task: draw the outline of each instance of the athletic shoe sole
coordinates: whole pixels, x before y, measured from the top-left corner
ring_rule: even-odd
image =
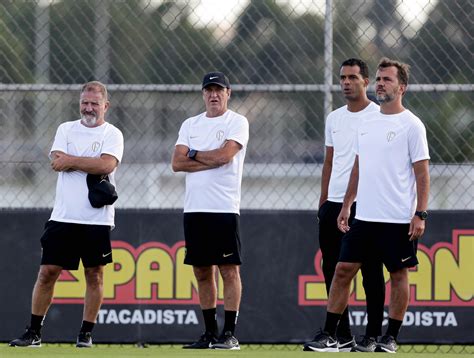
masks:
[[[304,350],[308,349],[312,351],[319,352],[339,352],[339,349],[337,348],[318,348],[309,346],[305,346],[304,349]]]
[[[240,347],[238,347],[226,348],[213,346],[212,348],[216,350],[240,350]]]
[[[338,352],[351,352],[352,348],[353,347],[348,347],[350,348],[339,348]]]
[[[380,346],[378,346],[375,350],[375,352],[390,353],[395,353],[397,352],[390,349]]]

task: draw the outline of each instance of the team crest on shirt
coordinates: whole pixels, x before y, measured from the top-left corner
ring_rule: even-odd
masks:
[[[387,133],[387,142],[389,142],[393,140],[395,138],[396,134],[395,132],[391,131]]]
[[[92,143],[92,151],[95,152],[99,151],[101,146],[100,142],[96,141]]]
[[[224,137],[224,131],[222,130],[220,130],[216,132],[216,137],[220,142]]]

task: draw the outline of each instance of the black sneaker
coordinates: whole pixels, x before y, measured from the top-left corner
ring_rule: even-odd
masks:
[[[380,339],[375,350],[377,352],[396,353],[397,348],[398,348],[395,340],[393,336],[387,335],[383,335]]]
[[[41,334],[27,327],[25,333],[20,337],[16,339],[11,341],[8,346],[21,347],[41,347]]]
[[[236,350],[240,350],[240,346],[238,341],[231,331],[226,331],[221,335],[217,341],[212,347],[214,349],[219,349]]]
[[[201,335],[201,337],[197,341],[187,345],[185,345],[181,348],[188,349],[208,349],[213,347],[213,346],[217,341],[216,335],[210,332],[206,332]]]
[[[92,346],[92,341],[91,332],[80,332],[78,335],[76,343],[76,347],[81,348],[91,348]]]
[[[357,342],[356,346],[352,348],[351,352],[375,352],[377,345],[376,339],[373,337],[367,336],[363,336],[361,340]]]
[[[325,331],[321,331],[321,332],[317,334],[313,340],[304,344],[303,351],[329,352],[339,352],[337,339]]]
[[[356,346],[356,342],[354,338],[354,337],[351,336],[350,338],[338,337],[338,348],[339,352],[351,352],[352,349]]]

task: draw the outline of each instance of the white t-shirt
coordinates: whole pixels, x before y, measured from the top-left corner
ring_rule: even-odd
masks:
[[[243,167],[249,135],[249,128],[248,119],[228,109],[222,116],[210,118],[206,116],[205,112],[184,121],[180,129],[176,145],[184,145],[191,149],[199,151],[207,151],[223,147],[227,140],[233,140],[242,145],[242,149],[237,153],[229,163],[218,168],[190,173],[186,173],[186,191],[184,205],[184,212],[195,212],[240,213],[241,186]]]
[[[398,223],[409,223],[413,216],[416,205],[416,182],[412,164],[418,161],[430,159],[426,135],[426,130],[421,120],[407,109],[399,114],[385,115],[379,112],[370,114],[360,124],[353,150],[359,155],[359,169],[358,198],[356,218],[364,221]]]
[[[338,202],[342,203],[346,192],[350,175],[355,159],[355,154],[353,151],[354,142],[361,119],[371,112],[379,112],[379,106],[372,101],[368,106],[362,110],[357,112],[352,112],[347,109],[347,105],[339,108],[329,114],[326,121],[325,132],[325,145],[329,147],[333,147],[333,157],[332,168],[328,190],[328,200],[334,202]]]
[[[54,206],[50,219],[55,221],[72,223],[98,225],[108,225],[114,228],[114,205],[107,205],[101,208],[92,208],[88,198],[88,189],[86,181],[87,173],[77,170],[70,172],[59,172],[56,188],[56,194]],[[99,157],[103,154],[108,154],[113,156],[120,162],[122,158],[124,147],[123,136],[120,130],[111,124],[106,122],[100,126],[91,128],[83,125],[80,120],[63,123],[59,126],[50,152],[59,151],[73,156],[84,157]],[[115,186],[115,170],[109,174],[109,181]]]

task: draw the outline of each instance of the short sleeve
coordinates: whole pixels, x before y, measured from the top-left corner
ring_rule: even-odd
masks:
[[[249,124],[247,118],[238,114],[232,121],[229,129],[229,133],[227,139],[236,141],[244,147],[246,147],[249,139]]]
[[[189,148],[190,147],[189,140],[189,126],[190,120],[188,119],[183,122],[179,131],[178,137],[177,141],[175,145],[183,145],[188,147]]]
[[[121,163],[123,155],[124,149],[124,140],[122,132],[114,126],[110,125],[110,128],[104,138],[104,142],[103,142],[101,154],[108,154],[114,156]]]
[[[49,154],[50,160],[51,158],[51,153],[55,151],[59,151],[67,154],[67,123],[63,123],[57,129],[53,144]]]
[[[408,133],[408,140],[409,152],[410,158],[412,163],[422,160],[430,159],[425,126],[424,126],[422,122],[417,118],[414,122],[410,129]]]
[[[352,146],[352,152],[356,154],[357,155],[359,155],[359,141],[360,131],[360,127],[359,127],[356,132],[355,135]]]
[[[327,116],[325,127],[325,146],[333,147],[334,146],[333,142],[332,133],[332,123],[333,123],[331,114]]]

